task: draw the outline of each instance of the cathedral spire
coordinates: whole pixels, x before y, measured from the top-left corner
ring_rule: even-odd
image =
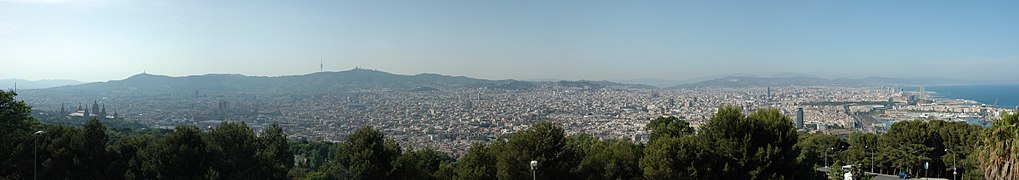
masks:
[[[92,114],[87,114],[90,115],[98,115],[99,113],[99,106],[96,99],[95,101],[94,99],[94,104],[93,104],[91,109],[90,109]]]
[[[105,103],[104,103],[101,108],[101,110],[98,114],[97,112],[98,115],[97,115],[99,119],[105,119],[107,115],[107,112],[105,107]]]

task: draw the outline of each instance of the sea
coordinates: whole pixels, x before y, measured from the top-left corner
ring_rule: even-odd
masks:
[[[929,95],[932,97],[939,98],[961,99],[974,100],[979,103],[1000,108],[1008,108],[1012,109],[1019,105],[1019,84],[981,84],[977,85],[950,85],[928,86],[924,87],[926,91],[937,92]],[[978,118],[961,118],[971,124],[980,125],[988,128],[991,124]],[[905,91],[919,91],[919,86],[907,86],[902,88]],[[893,121],[885,121],[886,128],[889,128]],[[995,105],[995,100],[998,103]]]
[[[924,90],[936,92],[935,94],[931,94],[932,97],[939,97],[957,99],[965,99],[978,101],[980,103],[988,105],[993,105],[999,108],[1006,108],[1013,109],[1019,106],[1019,84],[982,84],[980,85],[955,85],[933,86],[926,86]],[[907,86],[902,89],[906,91],[916,91],[920,88],[917,86]],[[993,104],[997,101],[996,105]]]

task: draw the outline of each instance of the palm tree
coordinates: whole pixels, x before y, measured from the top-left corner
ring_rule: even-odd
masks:
[[[1019,112],[1014,113],[1007,113],[1003,114],[1001,119],[994,121],[992,127],[985,129],[983,137],[983,145],[979,153],[980,164],[983,169],[985,179],[1019,179],[1019,149]]]

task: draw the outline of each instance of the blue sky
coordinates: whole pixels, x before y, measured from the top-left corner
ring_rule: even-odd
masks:
[[[792,73],[831,77],[934,77],[979,80],[1010,80],[1017,75],[1014,71],[1019,65],[1019,1],[567,1],[258,1],[32,0],[0,0],[0,69],[0,78],[47,79],[71,79],[83,81],[102,81],[125,78],[143,71],[174,76],[214,73],[231,73],[268,76],[304,74],[318,71],[320,59],[327,70],[338,71],[358,67],[376,69],[401,74],[436,73],[494,79],[578,79],[601,80],[650,78],[676,80],[728,74],[760,74]]]

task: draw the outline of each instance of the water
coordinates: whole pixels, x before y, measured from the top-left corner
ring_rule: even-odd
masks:
[[[995,103],[995,99],[997,99],[997,105],[994,107],[1012,109],[1019,105],[1019,84],[990,84],[988,85],[961,85],[939,86],[926,86],[926,90],[937,92],[936,94],[931,94],[932,97],[940,97],[956,99],[965,99],[974,100],[984,104],[991,105]],[[917,91],[919,88],[915,86],[911,87],[904,87],[903,89],[907,91]]]

